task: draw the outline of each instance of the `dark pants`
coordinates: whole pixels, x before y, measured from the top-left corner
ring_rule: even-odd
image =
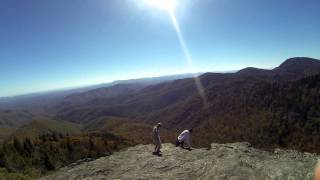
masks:
[[[183,147],[184,147],[184,142],[185,141],[181,142],[177,139],[176,143],[176,147],[180,146]]]

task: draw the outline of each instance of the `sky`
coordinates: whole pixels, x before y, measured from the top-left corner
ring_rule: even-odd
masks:
[[[27,93],[109,82],[114,80],[127,79],[185,73],[195,70],[200,72],[237,70],[246,67],[271,68],[277,66],[287,58],[299,56],[316,58],[320,59],[320,0],[314,0],[178,0],[175,12],[176,17],[186,44],[192,57],[194,69],[190,68],[184,55],[168,12],[150,6],[141,0],[0,0],[0,96],[9,96]]]

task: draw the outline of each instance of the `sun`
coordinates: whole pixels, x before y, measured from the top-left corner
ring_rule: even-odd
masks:
[[[145,3],[149,5],[159,9],[168,11],[169,13],[173,13],[177,5],[177,0],[144,0]]]

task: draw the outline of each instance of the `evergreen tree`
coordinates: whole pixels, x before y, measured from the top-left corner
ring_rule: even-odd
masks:
[[[46,170],[50,171],[55,169],[55,168],[50,158],[46,152],[44,155],[44,165],[46,169]]]
[[[60,139],[64,138],[64,135],[61,133],[58,134],[58,135]]]
[[[19,154],[23,155],[24,152],[22,146],[20,142],[17,138],[14,138],[14,140],[13,144],[15,149]]]
[[[94,150],[94,143],[91,135],[89,138],[89,148],[90,152],[92,150]]]
[[[24,151],[26,156],[30,157],[34,151],[34,146],[31,140],[29,139],[31,138],[26,138],[23,144]]]
[[[71,153],[73,150],[72,143],[71,145],[70,139],[71,138],[67,137],[67,148],[69,153]]]
[[[52,140],[57,142],[58,140],[57,134],[54,132],[52,135]]]
[[[3,147],[1,147],[0,150],[0,167],[6,167],[6,163],[7,165],[6,160],[5,153]]]

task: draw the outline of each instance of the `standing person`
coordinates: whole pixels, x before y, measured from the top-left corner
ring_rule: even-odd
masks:
[[[163,124],[159,123],[155,126],[154,125],[153,132],[153,139],[155,147],[155,149],[153,153],[154,155],[158,155],[161,156],[160,152],[161,154],[161,151],[160,150],[162,146],[161,145],[160,132],[160,128],[162,125]]]
[[[314,180],[320,180],[320,162],[318,159],[318,163],[316,165],[314,172]]]
[[[190,137],[191,134],[193,130],[191,129],[187,130],[184,130],[178,137],[176,143],[176,147],[181,146],[181,147],[186,149],[191,150]]]

